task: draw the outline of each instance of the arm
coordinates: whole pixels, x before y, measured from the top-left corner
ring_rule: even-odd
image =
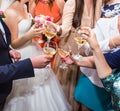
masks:
[[[80,61],[74,60],[72,56],[72,54],[70,54],[70,55],[64,58],[61,59],[64,59],[67,64],[72,65],[70,64],[75,64],[81,67],[95,68],[95,65],[93,56],[83,57],[82,58]]]
[[[113,37],[109,39],[109,38],[99,42],[100,47],[103,52],[107,52],[117,47],[118,46],[120,46],[120,41],[119,43],[120,39],[120,36],[115,36],[117,37]]]
[[[63,10],[65,3],[65,1],[63,0],[56,0],[56,2],[60,10],[61,16],[63,14]]]
[[[9,64],[3,65],[5,66],[0,66],[0,83],[3,83],[8,81],[11,80],[19,79],[24,78],[32,77],[34,76],[34,72],[33,68],[44,68],[48,63],[49,65],[49,63],[52,59],[53,58],[47,55],[39,55],[41,56],[32,57],[34,58],[27,59],[17,62]]]
[[[118,50],[114,52],[105,53],[104,55],[105,59],[109,65],[112,69],[116,68],[120,68],[120,50]],[[95,68],[95,64],[93,56],[90,56],[86,57],[82,57],[84,58],[80,61],[76,61],[76,63],[73,59],[72,62],[70,59],[68,63],[68,59],[67,62],[68,64],[75,63],[77,65],[84,67]]]
[[[20,36],[22,37],[18,37],[19,32],[18,28],[18,24],[21,20],[21,16],[18,15],[20,14],[17,14],[15,10],[11,9],[7,9],[5,14],[6,16],[5,21],[9,28],[11,33],[11,44],[13,48],[18,48],[25,44],[26,42],[30,40],[34,37],[39,37],[37,36],[41,35],[42,29],[38,28],[35,28],[35,26],[33,26],[28,30],[30,31],[28,31],[24,34]]]
[[[120,46],[120,36],[116,36],[118,37],[111,38],[109,41],[109,45],[110,49],[117,48],[115,47]]]
[[[62,25],[58,25],[54,23],[49,22],[49,24],[54,26],[55,27],[57,31],[57,35],[61,37],[65,37],[68,36],[71,30],[72,26],[72,22],[75,10],[75,0],[68,0],[65,4],[63,10],[62,21]]]
[[[35,17],[34,10],[34,9],[36,5],[35,0],[30,0],[29,3],[29,13],[31,13],[33,17]]]
[[[24,61],[17,62],[10,64],[2,66],[0,66],[0,83],[2,83],[6,82],[10,80],[21,79],[19,78],[33,77],[34,75],[33,67],[32,66],[32,62],[31,64],[30,59],[26,59],[28,60],[22,60]]]
[[[108,76],[112,73],[112,69],[110,67],[107,63],[100,48],[101,47],[96,47],[93,51],[93,55],[96,67],[98,74],[98,75],[100,78],[104,78]]]
[[[85,36],[85,38],[88,42],[92,50],[95,63],[96,68],[98,73],[98,75],[100,78],[104,78],[108,76],[112,73],[112,69],[110,67],[107,63],[102,52],[96,38],[96,35],[95,34],[90,28],[86,27],[84,29],[83,27],[83,32],[81,33],[85,33],[89,35],[90,36]]]
[[[64,37],[68,36],[72,27],[72,22],[75,11],[75,0],[67,0],[67,1],[64,6],[62,20],[62,25],[60,26],[62,30],[62,33],[60,37]]]

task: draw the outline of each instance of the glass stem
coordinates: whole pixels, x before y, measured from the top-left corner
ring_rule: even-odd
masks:
[[[79,55],[80,51],[79,53],[81,46],[82,45],[78,45],[78,57],[80,54]]]
[[[50,40],[52,39],[48,39],[47,42],[50,43]]]

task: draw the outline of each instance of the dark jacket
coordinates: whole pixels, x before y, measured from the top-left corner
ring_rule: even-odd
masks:
[[[13,63],[9,54],[9,50],[12,50],[9,48],[10,40],[10,32],[8,28],[1,18],[0,17],[0,22],[1,22],[5,31],[7,43],[5,41],[3,37],[3,35],[0,29],[0,111],[2,111],[3,106],[5,102],[6,98],[10,92],[12,88],[12,80],[18,79],[22,78],[33,77],[34,75],[33,67],[31,62],[30,59],[25,59],[25,60],[14,63]]]

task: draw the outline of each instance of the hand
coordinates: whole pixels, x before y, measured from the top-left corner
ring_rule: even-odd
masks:
[[[48,65],[51,61],[53,57],[52,57],[48,55],[41,55],[31,58],[31,61],[34,68],[43,68]]]
[[[87,27],[82,27],[81,29],[81,33],[80,31],[81,35],[83,32],[86,36],[83,37],[83,39],[85,39],[89,44],[91,48],[91,50],[97,49],[99,46],[98,42],[96,38],[96,36],[94,32],[91,28]]]
[[[61,35],[58,33],[62,33],[61,30],[60,26],[50,21],[46,21],[44,25],[46,28],[51,26],[52,27],[55,29],[56,29],[57,35]]]
[[[31,39],[35,37],[40,37],[40,36],[43,32],[44,28],[39,28],[41,27],[37,28],[35,26],[34,24],[26,34],[26,38],[27,36],[30,40]]]
[[[21,57],[21,54],[18,52],[14,50],[10,50],[9,52],[11,57],[13,58],[16,63],[17,60],[18,62]]]
[[[72,51],[70,49],[68,56],[66,57],[61,57],[62,61],[63,61],[67,64],[70,65],[74,64],[75,61],[74,60],[72,56]]]

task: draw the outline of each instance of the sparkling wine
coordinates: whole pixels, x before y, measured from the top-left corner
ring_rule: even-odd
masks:
[[[64,58],[68,56],[69,54],[70,53],[62,49],[58,48],[58,54],[62,57]]]
[[[86,44],[87,41],[84,39],[78,38],[80,37],[76,37],[74,38],[75,42],[79,45],[83,45]]]
[[[55,37],[56,33],[53,31],[49,31],[45,29],[44,32],[45,36],[49,39],[51,39]]]
[[[56,51],[54,48],[50,47],[44,47],[43,49],[44,53],[51,56],[55,55]]]

